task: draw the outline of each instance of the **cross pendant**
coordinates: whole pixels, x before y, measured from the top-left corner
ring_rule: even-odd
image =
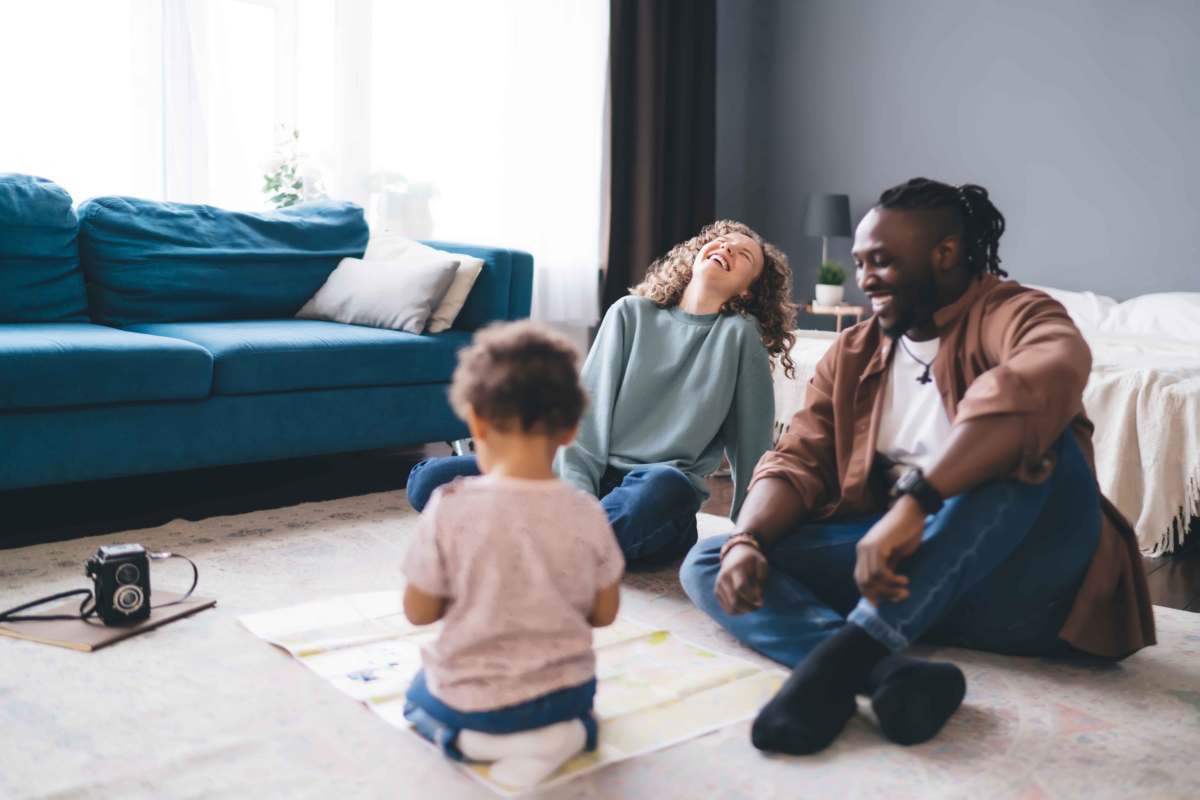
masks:
[[[930,368],[926,366],[926,368],[922,375],[917,378],[918,382],[924,385],[930,383],[932,379],[930,375]]]

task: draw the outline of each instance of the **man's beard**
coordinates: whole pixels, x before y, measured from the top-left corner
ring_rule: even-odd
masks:
[[[912,291],[912,302],[900,313],[892,326],[882,328],[883,333],[893,339],[897,339],[913,328],[923,326],[931,322],[934,313],[937,309],[937,295],[935,283],[931,271],[927,279],[913,286]]]

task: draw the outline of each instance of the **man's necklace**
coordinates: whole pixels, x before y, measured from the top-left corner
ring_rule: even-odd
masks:
[[[924,372],[916,379],[919,384],[927,384],[932,381],[931,374],[931,368],[933,360],[926,362],[914,355],[905,342],[905,337],[901,336],[899,340],[902,347],[908,355],[912,359],[924,367]]]

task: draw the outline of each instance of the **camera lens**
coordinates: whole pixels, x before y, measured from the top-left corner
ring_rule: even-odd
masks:
[[[140,571],[136,565],[129,563],[121,565],[117,570],[115,574],[117,582],[121,584],[132,584],[137,582],[140,577]]]
[[[121,612],[128,614],[138,610],[142,606],[143,600],[143,592],[136,586],[126,585],[121,587],[114,593],[113,600],[114,606]]]

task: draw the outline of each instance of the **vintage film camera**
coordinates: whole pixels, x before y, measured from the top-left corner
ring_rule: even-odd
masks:
[[[119,544],[100,547],[95,555],[85,562],[85,574],[94,580],[95,611],[106,625],[124,625],[149,618],[151,608],[150,601],[151,597],[149,557],[145,549],[139,544]]]

